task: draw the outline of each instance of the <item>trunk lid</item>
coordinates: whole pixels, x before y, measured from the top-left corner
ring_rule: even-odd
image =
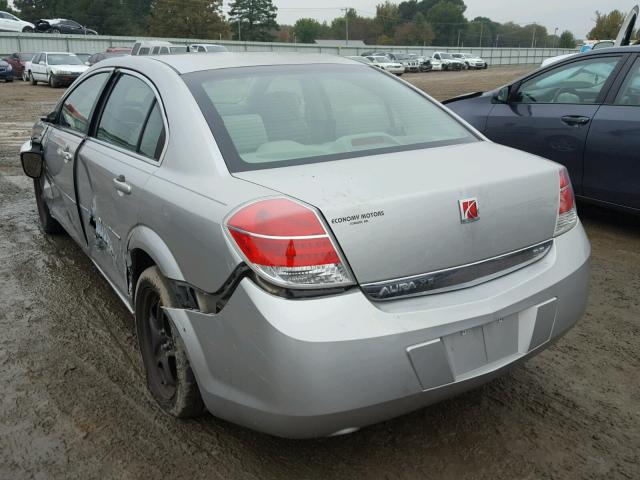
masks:
[[[403,152],[297,166],[235,173],[236,177],[261,185],[312,205],[321,211],[338,242],[359,283],[379,282],[469,264],[528,247],[552,238],[558,210],[559,192],[558,166],[525,153],[487,142]],[[478,200],[479,219],[468,223],[462,223],[459,201],[473,198]]]

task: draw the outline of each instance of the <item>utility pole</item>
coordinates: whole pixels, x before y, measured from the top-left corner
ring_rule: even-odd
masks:
[[[348,46],[349,40],[348,20],[348,16],[349,8],[342,8],[341,10],[345,12],[345,32],[346,46]]]
[[[554,31],[554,43],[553,48],[557,48],[559,43],[559,38],[557,34],[559,29],[557,26]]]
[[[460,40],[461,30],[459,30],[458,33],[457,47],[460,48]]]
[[[238,41],[241,41],[241,26],[240,19],[238,19]]]
[[[484,23],[480,22],[481,24],[481,28],[479,42],[479,47],[482,47],[483,28],[483,24]]]
[[[531,48],[535,48],[535,39],[536,35],[537,25],[535,22],[533,25],[533,30],[532,41]]]
[[[500,34],[497,34],[496,39],[495,48],[498,48],[499,42],[499,40]]]

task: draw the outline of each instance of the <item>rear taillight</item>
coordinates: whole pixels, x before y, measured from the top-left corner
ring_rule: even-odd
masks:
[[[560,177],[559,182],[560,193],[559,198],[559,207],[558,214],[554,236],[560,235],[568,231],[576,225],[577,221],[577,214],[575,204],[575,200],[570,178],[566,168],[563,167],[559,172]]]
[[[278,285],[290,287],[305,288],[348,285],[353,283],[352,277],[340,256],[324,225],[315,211],[294,201],[283,198],[276,198],[259,201],[244,207],[232,215],[226,223],[227,229],[236,246],[248,263],[255,271]]]

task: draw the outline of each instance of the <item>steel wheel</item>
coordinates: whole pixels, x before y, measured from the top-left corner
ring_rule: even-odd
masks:
[[[190,366],[185,345],[177,329],[163,307],[170,308],[176,307],[179,303],[169,282],[155,265],[142,272],[137,282],[135,297],[135,309],[136,327],[140,349],[146,373],[147,386],[154,399],[165,412],[179,418],[185,418],[199,416],[204,412],[204,407],[195,376]]]
[[[141,294],[145,297],[141,298],[144,314],[143,320],[146,331],[149,350],[147,354],[152,356],[151,361],[146,363],[148,368],[149,380],[154,390],[167,400],[171,399],[175,395],[177,382],[176,357],[175,343],[170,322],[162,308],[160,296],[154,289],[145,289]]]

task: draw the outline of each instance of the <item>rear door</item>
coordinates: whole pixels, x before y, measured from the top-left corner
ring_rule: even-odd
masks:
[[[77,201],[74,181],[77,155],[80,148],[89,130],[90,120],[101,92],[111,74],[109,70],[88,77],[75,87],[71,93],[63,99],[55,124],[48,131],[47,137],[44,143],[44,155],[46,162],[46,170],[47,178],[52,187],[52,196],[50,208],[54,216],[77,241],[85,244],[77,207]]]
[[[127,282],[125,258],[128,234],[137,223],[139,206],[144,200],[143,192],[144,186],[159,164],[166,138],[166,122],[158,95],[150,82],[136,73],[123,71],[111,89],[91,136],[79,156],[78,179],[78,193],[82,211],[82,219],[88,238],[89,253],[111,281],[123,294],[127,294]]]
[[[597,200],[633,208],[640,209],[640,137],[638,133],[640,129],[640,58],[634,56],[631,66],[626,77],[620,78],[618,84],[612,90],[606,102],[598,111],[593,120],[589,134],[585,151],[584,168],[583,195]]]
[[[584,57],[552,67],[524,80],[513,88],[508,103],[495,105],[488,119],[485,133],[491,139],[499,143],[526,151],[559,162],[568,168],[576,192],[581,193],[584,147],[591,122],[623,63],[623,54]]]

